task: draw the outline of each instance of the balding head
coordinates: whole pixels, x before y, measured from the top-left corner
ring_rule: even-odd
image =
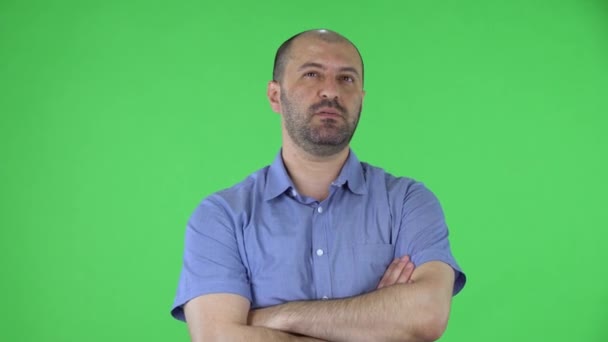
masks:
[[[284,42],[279,48],[275,56],[273,72],[273,80],[279,82],[283,79],[286,64],[290,58],[291,47],[293,43],[303,38],[308,38],[317,39],[329,43],[346,43],[352,46],[357,52],[361,61],[361,71],[363,71],[363,61],[360,53],[356,46],[348,39],[334,31],[323,29],[316,29],[312,30],[309,30],[296,34]]]

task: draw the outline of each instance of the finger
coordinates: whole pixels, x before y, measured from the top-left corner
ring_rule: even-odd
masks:
[[[413,263],[412,262],[408,262],[403,269],[402,272],[399,276],[395,283],[400,284],[402,284],[409,283],[415,267]]]
[[[398,260],[396,257],[389,265],[385,271],[377,287],[378,289],[384,287],[387,281],[388,276],[389,272],[391,272]]]
[[[414,265],[412,264],[410,259],[408,255],[405,255],[401,257],[393,260],[394,261],[390,264],[377,287],[379,289],[384,287],[393,285],[397,283],[406,283],[412,275]],[[411,264],[409,267],[408,264]],[[406,270],[406,266],[408,269]]]
[[[407,263],[411,262],[409,255],[405,255],[399,258],[402,262],[403,262],[407,264]]]
[[[394,260],[389,266],[386,271],[381,281],[378,286],[378,289],[388,286],[393,285],[397,280],[403,271],[407,263],[401,258]]]
[[[408,255],[406,255],[400,258],[408,263],[407,264],[404,269],[402,273],[404,278],[407,278],[407,281],[405,282],[409,282],[411,279],[411,277],[415,268],[415,266]]]
[[[386,270],[377,287],[379,289],[383,287],[388,286],[388,284],[393,273],[397,272],[397,271],[401,272],[400,266],[399,263],[400,259],[396,258],[389,265]]]

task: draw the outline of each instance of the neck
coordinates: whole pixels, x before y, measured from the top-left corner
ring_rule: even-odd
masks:
[[[329,195],[329,189],[331,184],[338,176],[349,154],[349,149],[348,147],[333,155],[321,157],[311,155],[289,141],[284,140],[282,155],[283,161],[288,172],[299,194],[313,198],[319,201],[326,199]]]

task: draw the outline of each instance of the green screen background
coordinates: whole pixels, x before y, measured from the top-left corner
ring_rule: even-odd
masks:
[[[344,34],[358,44],[366,63],[366,101],[353,147],[359,157],[394,174],[420,179],[438,195],[446,211],[454,254],[468,275],[468,285],[454,300],[450,324],[443,341],[608,341],[608,274],[605,262],[606,233],[608,74],[608,7],[606,1],[313,1],[172,1],[25,2],[0,1],[0,299],[0,341],[188,341],[186,326],[169,315],[181,265],[184,228],[189,215],[204,196],[238,182],[253,171],[270,163],[280,147],[279,117],[270,110],[265,94],[276,47],[292,34],[309,28],[328,27]]]

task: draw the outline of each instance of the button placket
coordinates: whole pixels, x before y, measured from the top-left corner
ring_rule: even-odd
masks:
[[[328,252],[327,229],[329,218],[325,212],[327,208],[324,208],[317,202],[312,204],[313,208],[312,216],[312,245],[313,267],[314,276],[313,274],[315,290],[318,298],[331,296],[332,292],[331,290],[332,286],[330,260]]]

